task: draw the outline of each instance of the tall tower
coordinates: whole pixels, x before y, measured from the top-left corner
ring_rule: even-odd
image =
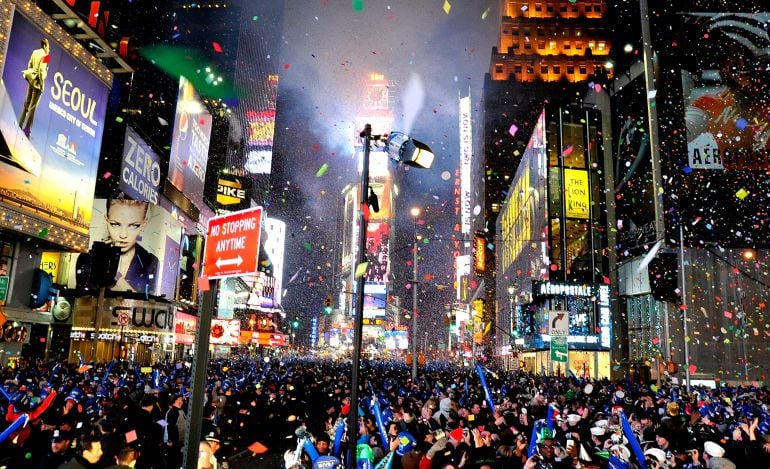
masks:
[[[511,186],[545,104],[571,105],[582,95],[590,82],[603,83],[612,76],[612,68],[607,60],[612,46],[606,18],[608,6],[606,0],[590,0],[574,3],[568,0],[500,0],[501,13],[499,39],[491,54],[490,71],[486,76],[483,98],[484,120],[484,215],[487,235],[494,233],[496,223],[511,190]],[[489,253],[485,281],[487,303],[485,317],[498,317],[498,323],[511,323],[498,316],[512,313],[507,301],[499,300],[509,291],[516,291],[521,286],[496,269],[500,259]],[[505,239],[498,241],[506,243],[514,241]]]
[[[365,346],[370,343],[381,343],[385,331],[390,263],[392,229],[393,185],[387,152],[383,148],[372,145],[369,158],[369,186],[379,200],[379,212],[371,210],[368,221],[366,255],[368,264],[364,289],[363,332]],[[343,210],[341,216],[342,229],[340,270],[341,274],[340,308],[348,318],[352,318],[355,308],[356,269],[359,235],[358,214],[361,209],[361,200],[368,197],[369,193],[361,194],[357,182],[346,186],[342,192]],[[356,117],[355,128],[358,132],[367,124],[372,124],[372,135],[383,135],[392,128],[393,116],[390,105],[390,84],[382,73],[370,73],[365,81],[363,93],[363,105]],[[355,145],[355,161],[361,174],[364,146],[358,140]],[[345,343],[345,338],[341,337],[340,344]]]

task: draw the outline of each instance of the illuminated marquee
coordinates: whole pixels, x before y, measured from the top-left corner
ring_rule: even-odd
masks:
[[[471,110],[471,104],[470,97],[464,97],[460,99],[460,157],[461,179],[461,230],[463,234],[469,234],[471,227],[471,178],[472,152]]]

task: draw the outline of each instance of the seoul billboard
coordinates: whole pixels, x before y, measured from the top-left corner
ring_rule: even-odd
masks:
[[[109,88],[106,82],[102,81],[82,62],[74,58],[51,36],[43,31],[19,11],[14,11],[7,46],[0,89],[0,178],[3,182],[0,191],[0,203],[20,211],[23,216],[33,218],[36,223],[25,223],[20,219],[13,219],[14,229],[23,231],[32,226],[51,227],[52,234],[63,232],[71,234],[51,239],[76,250],[84,250],[92,214],[92,205]],[[11,220],[6,216],[5,225]]]
[[[212,125],[212,116],[206,109],[192,83],[184,77],[180,77],[178,96],[169,162],[168,178],[172,184],[189,198],[197,208],[204,207],[204,187]]]

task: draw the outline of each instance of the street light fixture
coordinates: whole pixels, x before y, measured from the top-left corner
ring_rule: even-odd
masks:
[[[356,304],[354,322],[353,367],[352,374],[350,410],[348,416],[348,426],[350,433],[348,453],[346,464],[348,468],[353,469],[357,468],[356,457],[356,444],[358,437],[358,422],[359,382],[360,360],[362,338],[365,273],[357,277],[356,290]],[[435,156],[427,145],[399,132],[393,132],[388,136],[386,144],[389,158],[395,162],[426,169],[431,167]],[[363,141],[363,156],[360,188],[361,204],[373,205],[376,197],[372,198],[373,192],[369,192],[369,165],[370,145],[372,140],[376,141],[380,140],[381,136],[372,134],[371,124],[365,124],[364,130],[359,134]],[[363,265],[366,261],[366,244],[367,222],[363,208],[359,212],[359,234],[357,260],[357,266]]]

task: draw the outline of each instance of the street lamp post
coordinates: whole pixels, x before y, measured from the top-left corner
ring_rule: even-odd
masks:
[[[350,410],[348,416],[349,445],[347,454],[346,465],[349,469],[357,468],[356,449],[358,438],[358,417],[360,356],[362,340],[365,272],[357,277],[356,288],[356,304],[354,321],[353,366],[352,374]],[[389,158],[397,163],[401,163],[419,168],[430,168],[435,157],[432,151],[427,145],[399,132],[393,132],[388,136],[386,145]],[[356,269],[366,262],[365,250],[366,244],[367,221],[363,208],[363,204],[376,205],[376,196],[373,194],[368,197],[369,191],[369,165],[370,145],[372,140],[377,141],[381,136],[372,134],[371,124],[366,124],[360,136],[363,140],[363,156],[360,191],[362,208],[359,212],[359,236]]]
[[[417,227],[417,218],[420,213],[420,209],[414,206],[410,211],[414,223],[413,272],[412,287],[413,291],[412,318],[412,378],[413,384],[417,379],[417,351],[418,329],[417,323],[418,305],[418,250]]]

